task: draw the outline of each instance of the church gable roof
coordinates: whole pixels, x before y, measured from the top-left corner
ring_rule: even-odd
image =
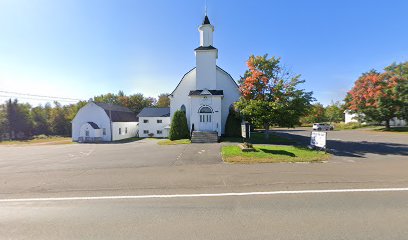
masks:
[[[104,103],[98,102],[94,102],[95,104],[105,110],[106,113],[113,123],[114,122],[137,122],[137,118],[135,114],[128,108],[119,105]]]
[[[224,70],[217,65],[216,68],[218,70],[223,73],[227,75],[230,80],[234,83],[237,89],[237,91],[239,87],[237,83],[232,77],[229,73]],[[191,70],[184,74],[184,76],[183,76],[178,84],[175,89],[171,92],[170,96],[172,96],[177,89],[183,81],[187,75],[191,73],[192,71],[196,70],[196,67],[192,68]]]
[[[136,116],[139,117],[169,117],[170,115],[170,108],[152,108],[146,107]]]
[[[224,95],[223,92],[223,90],[209,90],[203,89],[205,90],[197,90],[191,91],[189,92],[189,96],[194,96],[207,95],[220,96]]]

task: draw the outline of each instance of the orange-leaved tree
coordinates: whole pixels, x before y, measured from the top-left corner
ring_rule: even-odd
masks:
[[[396,75],[389,72],[380,73],[372,69],[371,71],[362,75],[355,83],[354,87],[349,91],[345,100],[347,108],[353,112],[358,113],[364,120],[369,122],[372,121],[380,123],[385,121],[386,128],[390,129],[390,121],[392,118],[400,116],[402,107],[401,97],[397,87],[401,83],[402,79]]]
[[[297,85],[305,81],[300,79],[300,75],[293,75],[282,66],[279,58],[272,57],[268,59],[268,55],[258,56],[251,55],[247,62],[248,69],[240,80],[240,84],[241,98],[235,105],[245,118],[258,127],[262,127],[265,129],[266,137],[268,137],[268,131],[270,126],[277,126],[292,127],[299,123],[299,118],[305,114],[310,106],[310,102],[313,101],[312,92],[306,92],[302,89],[298,89]]]

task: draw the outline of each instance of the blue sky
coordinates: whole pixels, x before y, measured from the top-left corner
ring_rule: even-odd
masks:
[[[186,72],[196,65],[193,49],[200,45],[197,28],[202,21],[204,13],[204,0],[151,0],[147,1],[101,0],[0,0],[0,91],[7,91],[75,98],[86,100],[95,95],[122,90],[127,94],[138,93],[155,97],[160,93],[171,92]],[[246,70],[245,62],[250,54],[280,56],[284,64],[295,73],[299,73],[307,81],[301,87],[313,92],[318,101],[328,105],[331,100],[341,100],[361,73],[373,68],[380,70],[393,62],[408,61],[408,13],[408,1],[372,1],[358,0],[320,1],[316,0],[302,1],[267,1],[255,0],[247,1],[207,0],[209,18],[215,27],[214,44],[219,50],[218,65],[230,73],[237,80]],[[28,99],[20,99],[35,104],[42,102]],[[0,97],[3,102],[6,97]]]

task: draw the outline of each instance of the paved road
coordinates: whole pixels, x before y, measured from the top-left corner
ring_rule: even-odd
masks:
[[[408,187],[408,136],[400,134],[386,135],[368,132],[345,132],[329,132],[329,145],[336,150],[334,158],[324,164],[270,164],[248,165],[223,164],[220,155],[220,144],[160,146],[151,140],[122,144],[79,144],[51,146],[0,147],[0,199],[29,198],[105,196],[240,192],[322,189],[387,188]],[[363,193],[337,193],[267,196],[250,196],[240,197],[156,199],[100,200],[90,201],[0,202],[0,237],[15,239],[60,239],[96,238],[101,239],[137,238],[146,239],[250,239],[403,239],[407,234],[408,192],[395,192]],[[305,142],[308,132],[303,129],[280,130],[280,134]]]
[[[226,197],[211,198],[207,197],[197,198],[118,200],[75,201],[14,203],[2,203],[0,218],[0,236],[4,239],[303,239],[337,239],[405,239],[408,235],[408,192],[399,193],[392,192],[388,193],[345,193],[260,196]]]

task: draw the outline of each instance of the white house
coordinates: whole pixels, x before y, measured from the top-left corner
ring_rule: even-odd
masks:
[[[118,105],[94,102],[91,101],[80,109],[72,121],[72,140],[82,142],[109,141],[114,141],[134,137],[138,135],[138,124],[136,116],[130,109]]]
[[[351,123],[357,123],[359,122],[358,117],[359,117],[357,113],[352,113],[348,110],[346,110],[344,111],[345,117],[345,122],[346,124]]]
[[[345,123],[357,123],[360,121],[358,120],[359,114],[357,113],[351,113],[351,111],[347,110],[344,111],[345,117]],[[399,119],[395,117],[390,120],[390,126],[395,127],[405,126],[407,125],[407,121],[402,119]],[[364,116],[363,114],[360,116]],[[385,124],[384,122],[383,124]]]
[[[180,110],[185,111],[189,128],[190,131],[209,132],[214,132],[219,136],[224,135],[226,121],[229,111],[230,106],[240,98],[240,92],[238,86],[231,75],[216,65],[218,54],[218,49],[213,46],[213,38],[214,26],[210,24],[209,17],[205,16],[203,23],[198,29],[200,36],[200,46],[195,49],[196,62],[196,66],[184,75],[174,91],[169,95],[170,101],[170,116],[171,118],[176,110]]]
[[[167,138],[169,134],[170,124],[170,108],[145,108],[137,115],[139,119],[139,137],[158,137]]]

